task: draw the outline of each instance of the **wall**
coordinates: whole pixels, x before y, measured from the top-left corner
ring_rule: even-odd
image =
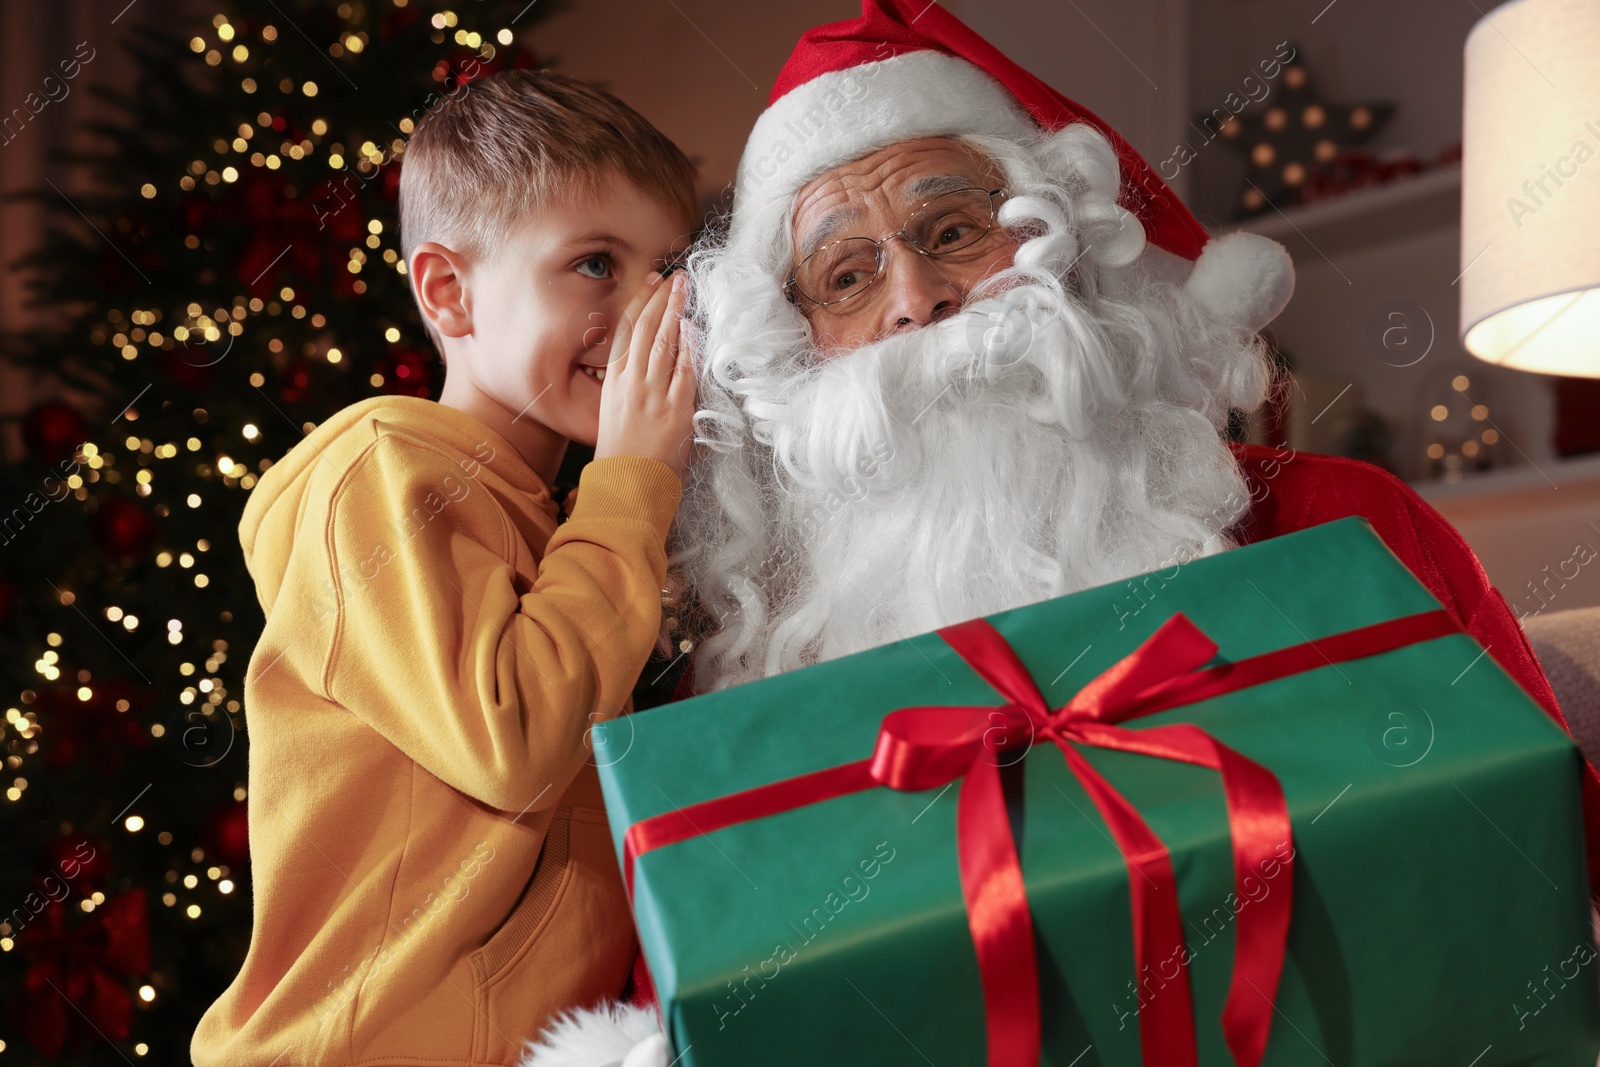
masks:
[[[860,0],[810,0],[796,4],[762,4],[724,0],[668,0],[646,4],[631,0],[576,0],[570,8],[541,22],[528,42],[561,71],[600,83],[642,113],[684,148],[701,168],[703,193],[716,197],[732,179],[746,136],[766,104],[772,83],[801,33],[812,26],[858,16]],[[943,4],[1017,61],[1118,128],[1141,151],[1154,152],[1176,136],[1185,116],[1184,0],[1008,0],[1004,3],[969,1]]]
[[[1221,105],[1225,96],[1284,40],[1295,44],[1322,96],[1340,103],[1398,102],[1397,114],[1371,144],[1375,151],[1410,151],[1427,159],[1461,138],[1464,40],[1471,27],[1493,3],[1464,3],[1459,0],[1254,0],[1192,0],[1189,20],[1191,117]],[[1241,185],[1243,161],[1229,149],[1213,143],[1193,163],[1192,203],[1208,225],[1226,218]]]
[[[1600,457],[1592,456],[1496,472],[1474,487],[1438,485],[1424,490],[1424,495],[1472,546],[1494,586],[1502,592],[1518,617],[1600,605]]]
[[[1012,59],[1107,122],[1154,164],[1167,156],[1188,117],[1188,0],[1010,0],[1004,3],[967,3],[957,14]]]
[[[1552,397],[1548,378],[1491,366],[1468,355],[1459,343],[1459,185],[1406,203],[1404,182],[1377,190],[1364,190],[1308,209],[1285,205],[1288,219],[1270,211],[1244,224],[1296,247],[1297,288],[1294,300],[1273,327],[1300,372],[1338,387],[1354,385],[1327,421],[1351,414],[1359,403],[1382,417],[1394,433],[1393,465],[1402,478],[1419,479],[1429,475],[1430,406],[1459,401],[1448,383],[1457,374],[1470,378],[1472,402],[1485,404],[1502,439],[1494,458],[1509,465],[1551,461]],[[1447,0],[1296,0],[1292,4],[1263,0],[1194,0],[1191,21],[1191,82],[1194,98],[1214,106],[1239,85],[1239,74],[1286,40],[1293,43],[1324,98],[1341,103],[1395,102],[1396,115],[1370,146],[1378,154],[1408,152],[1429,161],[1461,139],[1463,50],[1466,35],[1488,7]],[[1232,150],[1212,142],[1193,163],[1192,200],[1204,222],[1222,229],[1242,186],[1243,163]],[[1400,366],[1369,337],[1373,323],[1403,302],[1426,313],[1418,323],[1435,338],[1429,355],[1415,366]]]
[[[811,0],[797,4],[750,3],[746,0],[662,0],[645,4],[635,0],[576,0],[566,9],[538,23],[525,41],[557,70],[601,85],[629,104],[681,146],[700,169],[702,194],[708,199],[720,196],[733,178],[746,137],[767,102],[771,86],[801,33],[814,25],[858,16],[860,0]]]
[[[1501,464],[1550,461],[1548,394],[1538,377],[1484,363],[1464,351],[1457,341],[1459,292],[1453,282],[1459,271],[1459,227],[1447,225],[1348,249],[1320,241],[1327,260],[1315,253],[1296,260],[1296,296],[1272,327],[1300,373],[1326,384],[1329,401],[1348,384],[1351,388],[1320,421],[1335,432],[1360,406],[1379,414],[1393,431],[1396,472],[1406,478],[1422,478],[1429,465],[1424,452],[1431,439],[1429,410],[1438,403],[1459,410],[1470,405],[1451,386],[1458,375],[1467,378],[1466,398],[1485,407],[1502,440],[1494,446]],[[1374,321],[1381,322],[1394,310],[1406,317],[1391,320],[1414,334],[1419,347],[1431,333],[1433,345],[1412,364],[1409,356],[1385,350],[1374,338]],[[1307,443],[1327,450],[1327,439]],[[1406,305],[1424,312],[1420,319]]]

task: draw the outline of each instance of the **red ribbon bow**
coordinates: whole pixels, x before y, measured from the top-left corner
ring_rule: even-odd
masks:
[[[884,717],[873,757],[676,809],[635,823],[624,837],[624,872],[631,895],[635,860],[648,851],[721,828],[882,785],[910,792],[938,788],[960,778],[957,830],[961,882],[983,986],[989,1067],[1032,1067],[1040,1057],[1040,1011],[1031,915],[1001,786],[997,753],[1044,738],[1056,744],[1107,824],[1128,866],[1137,970],[1143,975],[1175,960],[1179,973],[1139,1010],[1144,1062],[1185,1067],[1198,1062],[1181,915],[1168,850],[1127,800],[1074,748],[1083,744],[1203,766],[1220,772],[1227,804],[1236,885],[1244,898],[1244,877],[1270,860],[1283,866],[1283,892],[1266,895],[1238,912],[1234,969],[1222,1018],[1225,1037],[1238,1067],[1255,1067],[1263,1056],[1272,1020],[1292,907],[1292,864],[1272,851],[1293,838],[1287,806],[1276,776],[1189,723],[1130,730],[1113,724],[1332,664],[1459,632],[1455,619],[1443,609],[1395,619],[1204,670],[1218,647],[1183,615],[1175,614],[1135,650],[1082,688],[1066,706],[1051,710],[1009,643],[983,619],[944,628],[938,634],[1008,702],[996,708],[948,706],[903,708]],[[974,711],[998,717],[998,727],[974,728]]]
[[[1032,924],[1000,779],[998,753],[1019,744],[1053,741],[1101,814],[1129,870],[1137,974],[1157,973],[1166,961],[1176,961],[1177,975],[1138,1014],[1146,1062],[1188,1067],[1198,1060],[1177,885],[1167,848],[1129,802],[1073,747],[1082,744],[1197,764],[1221,772],[1233,839],[1235,881],[1242,900],[1246,875],[1275,860],[1274,849],[1293,837],[1287,805],[1274,774],[1188,724],[1133,731],[1111,724],[1138,713],[1143,699],[1162,684],[1191,674],[1216,654],[1217,646],[1180,613],[1167,621],[1139,648],[1081,689],[1066,706],[1052,710],[1009,644],[983,619],[946,628],[939,633],[978,674],[1008,700],[999,710],[1000,727],[974,731],[969,707],[912,707],[892,713],[884,719],[870,771],[878,782],[904,791],[937,788],[960,776],[957,827],[962,886],[984,988],[990,1065],[1037,1065],[1040,1053],[1040,1013]],[[1255,1067],[1265,1049],[1284,952],[1292,897],[1292,863],[1285,864],[1281,891],[1238,913],[1236,966],[1223,1017],[1225,1035],[1239,1067]]]

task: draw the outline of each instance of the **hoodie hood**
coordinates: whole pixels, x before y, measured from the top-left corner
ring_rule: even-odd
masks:
[[[509,487],[531,495],[554,516],[557,507],[544,483],[504,436],[469,414],[429,399],[401,396],[375,396],[348,406],[322,423],[263,473],[248,499],[239,527],[241,548],[264,612],[272,611],[296,548],[296,537],[308,508],[327,504],[328,488],[382,432],[401,432],[424,439],[477,461],[508,483]]]

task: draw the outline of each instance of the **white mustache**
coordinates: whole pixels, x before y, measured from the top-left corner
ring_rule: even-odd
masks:
[[[1109,363],[1095,355],[1094,327],[1079,310],[1040,287],[1024,286],[971,302],[960,311],[918,330],[891,335],[846,353],[820,358],[795,375],[786,399],[750,406],[757,437],[772,446],[780,470],[795,488],[839,492],[854,488],[843,478],[875,444],[905,436],[905,428],[923,420],[943,404],[995,404],[997,416],[1017,416],[1059,428],[1077,440],[1097,432],[1095,422],[1110,419],[1127,404],[1127,393]],[[868,485],[890,490],[906,477],[908,464],[901,459]]]

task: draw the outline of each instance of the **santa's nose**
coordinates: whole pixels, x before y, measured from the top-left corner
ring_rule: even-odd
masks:
[[[964,297],[964,292],[953,272],[946,270],[935,259],[921,254],[900,242],[892,242],[885,249],[884,275],[878,282],[884,289],[884,300],[881,312],[880,332],[884,334],[923,327],[959,311]]]

